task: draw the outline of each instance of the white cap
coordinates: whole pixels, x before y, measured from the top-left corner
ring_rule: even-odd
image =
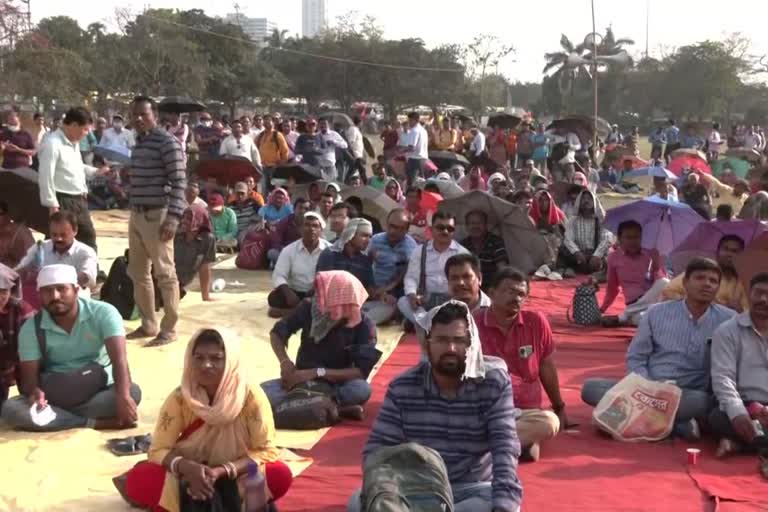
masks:
[[[68,284],[77,285],[78,281],[76,269],[73,266],[65,264],[53,264],[55,265],[44,266],[39,272],[37,278],[37,286],[38,290],[44,287],[53,285]]]

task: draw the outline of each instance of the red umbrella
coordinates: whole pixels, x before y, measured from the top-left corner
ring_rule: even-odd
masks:
[[[698,158],[689,156],[685,156],[672,160],[666,168],[678,176],[682,176],[685,169],[696,170],[711,175],[712,171],[709,165]]]
[[[222,158],[220,159],[212,159],[199,162],[196,172],[198,176],[204,179],[211,178],[215,178],[219,184],[233,185],[239,181],[243,181],[250,176],[258,177],[261,175],[251,162],[243,158]]]
[[[649,165],[648,161],[642,159],[634,155],[626,155],[622,157],[621,156],[622,166],[625,161],[632,161],[632,169],[638,169],[643,167],[647,167]]]

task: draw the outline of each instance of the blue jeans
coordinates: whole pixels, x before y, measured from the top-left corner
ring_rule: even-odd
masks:
[[[700,390],[681,388],[682,392],[679,407],[675,419],[677,423],[683,423],[695,418],[702,418],[706,417],[714,406],[714,398],[710,393]],[[596,406],[608,390],[618,382],[618,379],[612,379],[595,378],[587,379],[584,383],[581,392],[582,401],[592,406]]]
[[[458,483],[451,486],[454,499],[454,512],[491,512],[493,507],[492,498],[492,489],[491,482],[479,482],[475,483]],[[360,512],[361,508],[360,499],[360,490],[357,490],[352,496],[348,503],[347,512]],[[412,497],[410,501],[439,505],[438,501],[428,497],[420,498],[414,498]]]
[[[355,379],[339,384],[333,384],[335,392],[335,399],[340,406],[361,405],[365,404],[370,399],[371,393],[371,388],[369,383],[363,379]],[[288,392],[283,388],[280,378],[262,382],[261,386],[269,400],[273,410],[284,400]]]
[[[116,395],[113,385],[94,395],[90,400],[69,410],[54,406],[51,406],[56,415],[55,419],[47,425],[41,427],[32,422],[30,411],[31,406],[26,396],[18,396],[6,401],[2,408],[2,419],[14,429],[27,431],[46,432],[58,431],[86,427],[89,419],[117,418]],[[140,404],[142,393],[138,385],[131,383],[130,394],[136,404]]]

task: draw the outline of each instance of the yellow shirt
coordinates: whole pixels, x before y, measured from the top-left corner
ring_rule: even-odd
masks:
[[[268,133],[264,131],[256,139],[263,166],[272,167],[282,164],[288,161],[289,153],[289,149],[286,141],[282,133],[273,131]]]
[[[735,196],[733,193],[733,187],[720,182],[714,175],[707,178],[710,182],[710,187],[713,192],[717,193],[718,197],[713,197],[713,206],[716,208],[721,205],[726,204],[731,205],[734,215],[738,215],[748,197],[748,194],[743,194],[740,196]]]
[[[728,277],[724,275],[721,281],[720,286],[715,298],[716,303],[730,308],[740,312],[748,310],[749,306],[748,299],[741,283],[738,278]],[[662,293],[663,300],[677,300],[685,297],[685,292],[683,284],[684,274],[680,274],[667,284]]]
[[[456,129],[440,129],[437,133],[436,141],[435,145],[438,150],[447,151],[453,151],[455,148],[458,136]]]

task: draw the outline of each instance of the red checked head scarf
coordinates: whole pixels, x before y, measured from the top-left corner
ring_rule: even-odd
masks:
[[[356,277],[345,271],[329,271],[318,273],[315,279],[315,293],[312,303],[312,315],[311,336],[316,343],[323,339],[333,327],[337,325],[341,320],[345,320],[346,327],[354,327],[362,321],[362,307],[368,297],[366,289]]]

